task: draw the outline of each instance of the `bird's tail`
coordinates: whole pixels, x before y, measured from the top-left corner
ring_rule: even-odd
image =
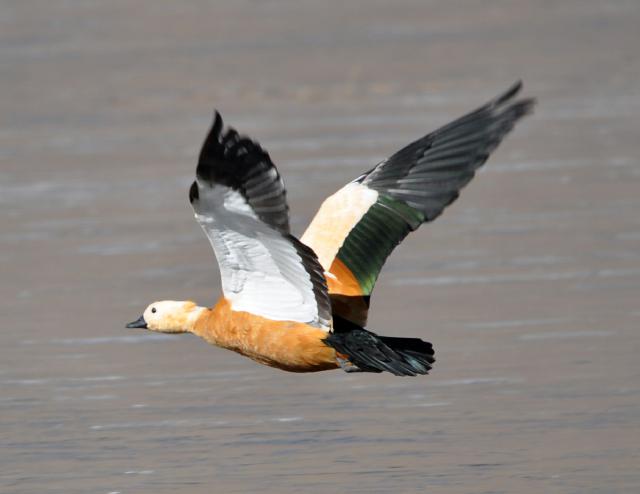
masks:
[[[386,371],[399,376],[427,375],[435,361],[433,347],[431,343],[415,338],[384,337],[359,327],[336,331],[334,325],[334,331],[330,333],[324,341],[328,345],[336,350],[341,367],[348,372],[381,372]]]

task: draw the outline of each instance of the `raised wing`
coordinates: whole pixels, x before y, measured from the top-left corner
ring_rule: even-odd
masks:
[[[216,111],[214,122],[201,151],[195,180],[190,189],[189,196],[197,220],[205,232],[216,254],[221,274],[223,293],[234,311],[244,311],[270,319],[301,322],[328,329],[331,321],[331,307],[323,271],[313,251],[289,234],[288,210],[284,184],[269,156],[258,144],[230,129],[223,131],[223,121]]]
[[[244,136],[239,135],[234,128],[223,129],[224,125],[220,115],[216,110],[212,127],[202,146],[196,173],[203,181],[227,187],[240,193],[258,218],[273,228],[284,233],[289,233],[288,207],[284,183],[269,155],[259,144]]]
[[[366,323],[369,297],[386,258],[408,233],[418,228],[422,223],[432,221],[458,197],[460,191],[473,177],[475,173],[520,118],[531,112],[535,101],[531,99],[513,100],[522,87],[520,81],[503,94],[476,110],[410,144],[328,198],[323,204],[301,239],[315,251],[323,267],[334,275],[327,278],[334,313],[362,326]]]

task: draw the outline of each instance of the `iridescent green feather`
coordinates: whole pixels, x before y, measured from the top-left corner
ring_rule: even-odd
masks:
[[[402,202],[380,193],[377,200],[351,231],[336,256],[353,274],[361,287],[363,295],[370,295],[383,265],[389,255],[393,250],[406,236],[410,232],[418,228],[424,220],[424,215]]]

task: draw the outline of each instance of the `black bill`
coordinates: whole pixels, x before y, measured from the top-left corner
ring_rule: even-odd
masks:
[[[144,318],[144,316],[140,316],[137,320],[127,324],[125,328],[140,328],[147,329],[147,324]]]

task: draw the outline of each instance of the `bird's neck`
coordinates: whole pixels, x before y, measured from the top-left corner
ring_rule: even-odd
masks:
[[[181,316],[180,327],[185,330],[185,332],[195,333],[198,321],[211,310],[205,307],[195,306],[187,312],[184,312]]]
[[[231,310],[229,302],[222,297],[212,309],[206,308],[198,307],[199,311],[194,311],[193,319],[189,321],[189,331],[216,346],[227,347],[227,341],[229,337],[229,319]]]

